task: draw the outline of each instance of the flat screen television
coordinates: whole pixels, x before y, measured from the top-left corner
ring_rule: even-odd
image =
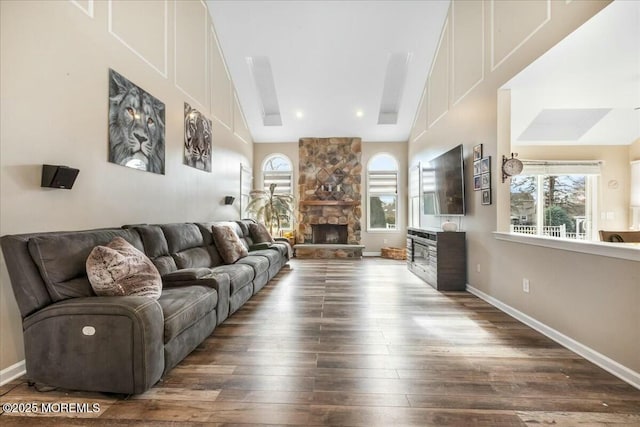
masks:
[[[427,215],[450,216],[461,216],[465,214],[464,167],[463,146],[459,145],[424,164],[422,168],[422,182],[424,214]]]

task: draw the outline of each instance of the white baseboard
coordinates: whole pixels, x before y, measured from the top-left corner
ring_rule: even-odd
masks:
[[[25,374],[26,372],[26,368],[25,361],[23,360],[0,371],[0,386],[1,386]]]
[[[467,291],[473,294],[546,336],[561,345],[583,357],[598,366],[640,390],[640,373],[634,371],[585,345],[569,337],[520,311],[485,293],[467,284],[466,287]]]
[[[363,257],[377,257],[381,256],[381,252],[379,251],[377,252],[363,252]]]

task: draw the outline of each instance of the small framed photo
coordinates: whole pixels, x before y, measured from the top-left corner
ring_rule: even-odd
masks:
[[[482,189],[481,192],[482,205],[490,205],[491,203],[491,189]]]
[[[488,189],[491,187],[490,178],[490,173],[484,173],[480,176],[481,178],[481,189]]]
[[[474,176],[474,191],[477,191],[481,189],[481,175],[478,175]]]
[[[474,161],[479,160],[482,158],[482,144],[479,144],[473,147],[473,159]]]
[[[481,173],[485,173],[490,172],[491,157],[490,156],[481,159]]]
[[[481,160],[476,160],[478,161],[474,161],[473,168],[473,175],[476,176],[480,175],[482,173],[481,170]]]

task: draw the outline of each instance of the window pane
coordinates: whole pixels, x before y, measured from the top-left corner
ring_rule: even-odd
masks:
[[[395,171],[398,169],[396,160],[390,155],[384,154],[380,154],[371,159],[370,164],[369,162],[368,170],[373,171]]]
[[[575,239],[590,239],[591,213],[592,207],[588,199],[587,185],[589,181],[585,175],[547,175],[512,176],[511,187],[511,217],[512,231],[520,233],[533,234],[551,237]]]
[[[396,229],[396,196],[387,195],[389,196],[380,196],[370,197],[369,209],[370,225],[371,229]]]
[[[293,178],[292,163],[288,157],[284,155],[273,155],[265,160],[262,173],[263,183],[263,190],[269,195],[271,185],[275,184],[274,195],[289,195],[293,194]],[[294,219],[292,215],[288,214],[280,216],[280,231],[285,230],[289,230],[293,228]]]
[[[287,159],[283,157],[279,156],[275,156],[268,159],[265,163],[264,167],[264,171],[291,171],[292,169],[291,162]]]
[[[369,207],[368,211],[369,221],[369,228],[377,230],[397,230],[396,222],[398,183],[397,162],[394,157],[388,154],[378,154],[371,158],[368,164],[367,185],[367,193],[369,200]]]
[[[520,175],[511,178],[511,223],[515,232],[530,234],[537,234],[536,228],[537,222],[536,218],[537,196],[537,176],[526,176]]]
[[[585,234],[586,216],[586,177],[574,175],[548,175],[543,178],[544,210],[543,219],[544,223],[543,234],[554,237],[563,237],[584,239]]]

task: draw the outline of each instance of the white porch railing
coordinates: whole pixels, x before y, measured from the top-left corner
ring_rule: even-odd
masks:
[[[559,226],[542,226],[542,235],[544,236],[566,238],[567,236],[566,230],[566,226],[564,224]],[[513,225],[513,223],[510,227],[510,231],[513,233],[529,234],[534,235],[538,235],[538,227],[534,225]]]

